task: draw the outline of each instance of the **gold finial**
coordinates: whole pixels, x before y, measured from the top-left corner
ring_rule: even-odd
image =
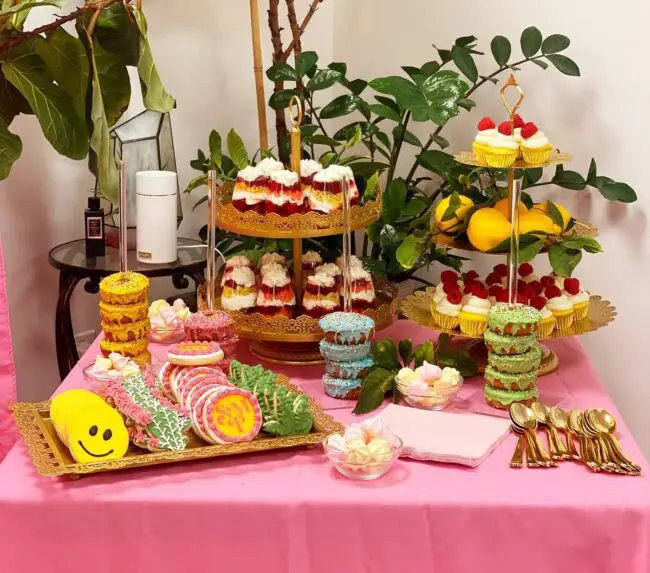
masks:
[[[301,146],[301,132],[300,127],[304,119],[304,113],[302,103],[299,97],[293,95],[290,101],[289,108],[290,119],[292,124],[291,137],[291,169],[300,176],[300,162],[302,153]]]
[[[511,74],[500,90],[501,98],[508,112],[510,121],[514,121],[514,116],[521,105],[525,96],[514,74]],[[509,87],[515,87],[519,93],[519,96],[514,106],[511,107],[506,97],[506,92]]]

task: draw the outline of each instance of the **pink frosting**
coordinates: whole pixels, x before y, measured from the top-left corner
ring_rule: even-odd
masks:
[[[168,355],[186,356],[200,356],[214,354],[221,351],[219,344],[215,342],[195,342],[197,341],[190,342],[188,341],[175,344],[171,346],[168,352]],[[196,345],[198,344],[204,347],[201,349],[195,348],[191,348],[192,345]]]

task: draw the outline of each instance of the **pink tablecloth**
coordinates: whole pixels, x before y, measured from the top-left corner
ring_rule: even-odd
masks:
[[[546,470],[509,470],[508,463],[516,442],[513,435],[477,469],[403,460],[383,479],[366,483],[347,480],[328,467],[319,449],[254,455],[88,477],[75,482],[36,476],[22,443],[15,447],[0,466],[0,570],[8,573],[65,572],[121,573],[238,571],[271,573],[498,572],[555,573],[650,572],[650,468],[643,460],[644,475],[638,478],[595,474],[572,462]],[[562,359],[559,373],[539,380],[543,399],[577,407],[602,406],[618,414],[577,340],[566,340],[552,345]],[[322,368],[283,369],[308,392],[323,397],[318,380]],[[430,332],[403,321],[381,334],[397,338],[409,336],[419,343]],[[460,403],[461,409],[480,409],[481,379],[467,381]],[[619,427],[623,445],[632,458],[642,461],[640,452],[622,420]],[[350,420],[350,405],[322,398],[338,418]],[[66,388],[83,385],[78,366],[63,384]]]
[[[15,426],[8,407],[11,402],[16,402],[16,380],[12,347],[8,302],[6,288],[6,277],[1,244],[0,247],[0,460],[2,460],[14,443],[16,437]]]

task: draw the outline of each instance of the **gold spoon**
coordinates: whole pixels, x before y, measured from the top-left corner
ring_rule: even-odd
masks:
[[[562,409],[556,406],[555,406],[550,409],[549,417],[552,424],[558,429],[562,430],[566,435],[567,446],[566,450],[569,457],[580,461],[580,456],[577,451],[568,425],[568,414]],[[557,439],[560,440],[559,434]]]
[[[600,446],[600,451],[604,453],[603,458],[609,461],[612,470],[616,473],[627,475],[634,472],[634,469],[630,466],[622,459],[617,454],[611,446],[606,438],[604,433],[599,430],[593,422],[593,414],[592,410],[586,410],[584,416],[584,420],[586,429],[590,430],[593,435]]]
[[[598,433],[593,430],[588,423],[587,416],[588,411],[586,411],[580,415],[580,422],[583,433],[589,439],[595,455],[595,461],[597,462],[601,469],[611,473],[622,473],[621,468],[615,463],[611,459],[608,451],[600,441]]]
[[[513,421],[520,427],[525,429],[529,440],[533,442],[535,451],[539,458],[542,467],[550,467],[555,466],[555,463],[543,446],[536,433],[537,425],[537,420],[531,409],[520,403],[515,403],[510,406],[510,411]]]
[[[610,413],[603,409],[594,409],[590,419],[593,424],[596,431],[601,432],[618,457],[624,461],[626,465],[636,472],[641,472],[641,467],[634,463],[630,459],[625,453],[615,436],[616,428],[616,420]]]
[[[549,449],[552,459],[558,461],[569,458],[565,448],[561,442],[554,427],[553,427],[549,418],[549,408],[545,405],[539,402],[535,402],[531,405],[531,409],[536,418],[538,423],[542,426],[546,433],[549,446]]]
[[[519,468],[523,467],[524,449],[524,431],[517,426],[512,425],[513,430],[518,436],[517,440],[517,444],[514,452],[510,462],[510,468]],[[530,460],[530,453],[527,457],[527,463],[530,468],[531,458]]]
[[[576,409],[573,409],[569,411],[568,426],[570,433],[577,436],[580,444],[580,458],[588,467],[594,471],[599,471],[600,468],[594,462],[590,454],[586,437],[582,433],[580,426],[580,411]]]

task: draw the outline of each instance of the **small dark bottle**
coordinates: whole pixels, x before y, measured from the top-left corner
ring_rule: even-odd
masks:
[[[105,252],[104,214],[104,210],[100,205],[100,198],[94,196],[88,198],[88,207],[85,211],[85,235],[86,257],[97,257],[104,256]]]

